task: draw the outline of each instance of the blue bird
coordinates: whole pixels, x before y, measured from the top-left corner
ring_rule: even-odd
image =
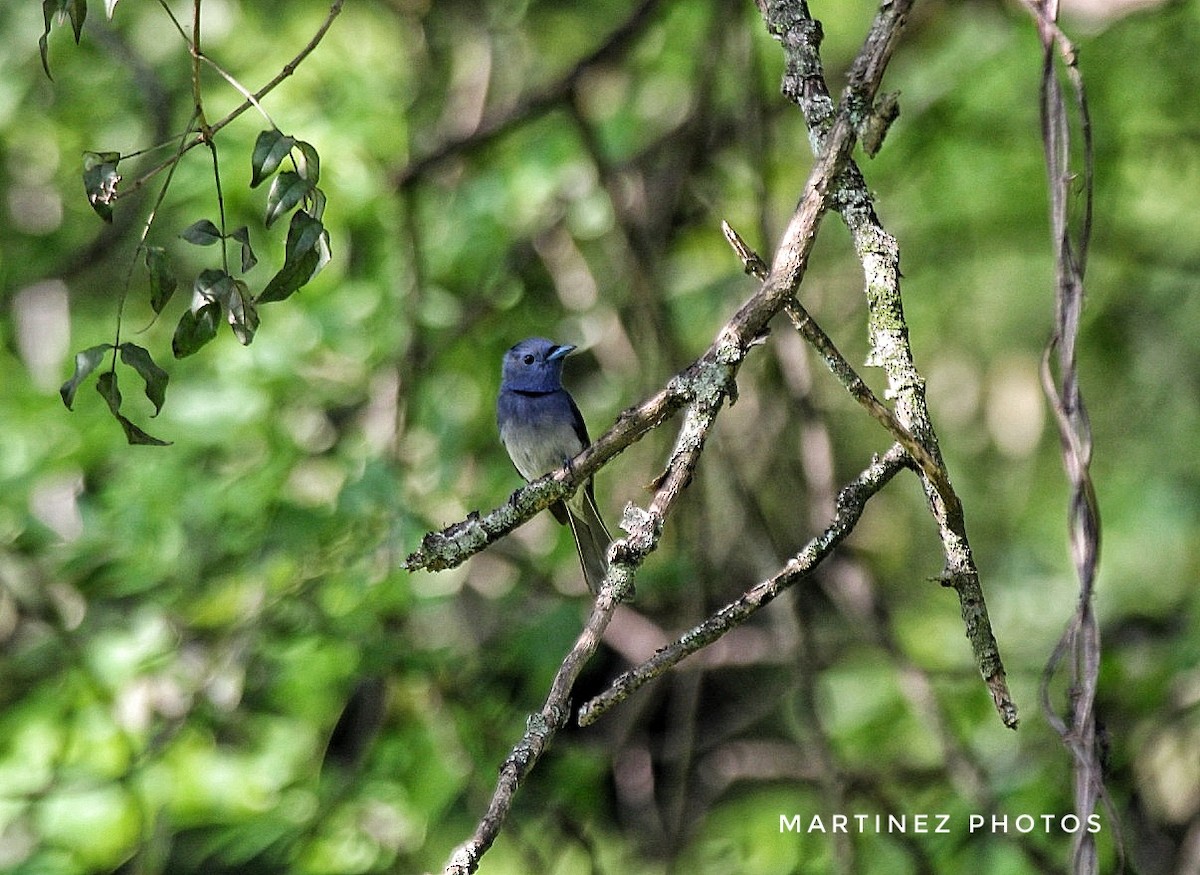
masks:
[[[563,359],[576,347],[557,344],[545,338],[533,337],[521,341],[508,350],[503,361],[501,385],[497,401],[497,422],[501,440],[520,475],[529,483],[560,467],[591,443],[584,420],[573,398],[562,386]],[[606,554],[611,538],[597,511],[592,484],[591,480],[565,503],[557,502],[549,508],[559,522],[570,526],[578,551],[586,583],[591,591],[598,594],[607,568]]]

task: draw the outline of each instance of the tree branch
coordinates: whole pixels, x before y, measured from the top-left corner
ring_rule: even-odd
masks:
[[[656,493],[647,510],[628,505],[622,523],[629,536],[615,541],[609,551],[610,567],[585,629],[562,664],[541,712],[530,717],[527,730],[506,761],[489,809],[472,838],[456,850],[446,868],[447,875],[462,875],[475,871],[481,858],[498,834],[520,783],[565,720],[567,696],[581,665],[593,653],[616,605],[632,591],[634,574],[658,542],[665,521],[695,471],[709,429],[726,399],[736,391],[735,378],[748,350],[759,340],[767,325],[797,293],[835,179],[845,167],[856,138],[852,107],[871,104],[912,0],[888,0],[876,16],[822,150],[780,244],[766,282],[723,327],[708,350],[649,401],[621,415],[616,424],[566,466],[515,493],[507,505],[481,518],[476,514],[439,532],[429,533],[404,565],[409,570],[457,565],[538,511],[575,490],[592,472],[685,404],[687,411],[666,469],[656,482]]]
[[[548,747],[556,732],[568,721],[570,713],[570,691],[581,670],[594,653],[618,603],[617,588],[606,582],[594,605],[586,625],[558,669],[542,709],[527,718],[526,731],[501,766],[496,789],[488,809],[471,838],[455,849],[445,869],[446,875],[466,875],[477,870],[480,859],[493,844],[502,827],[520,784]],[[611,572],[606,581],[614,577]]]
[[[909,454],[922,472],[935,486],[944,500],[953,494],[946,472],[925,448],[878,398],[799,301],[794,299],[787,302],[784,309],[795,327],[820,355],[829,369],[852,397],[862,405],[872,417],[878,421]],[[726,238],[743,262],[746,272],[762,280],[766,278],[767,268],[765,263],[728,223],[722,222],[722,228]]]
[[[508,503],[483,515],[474,514],[437,532],[425,534],[420,549],[409,555],[403,566],[407,570],[438,570],[454,567],[578,487],[607,462],[694,399],[716,393],[722,401],[747,351],[799,288],[834,179],[844,167],[855,142],[855,129],[849,118],[852,106],[870,102],[877,90],[884,63],[875,58],[857,64],[828,135],[824,150],[811,172],[802,197],[786,229],[767,278],[760,290],[748,299],[719,332],[709,349],[650,399],[622,413],[612,427],[563,467],[513,494]],[[886,3],[873,24],[863,52],[890,52],[895,40],[880,37],[876,32],[901,28],[912,0]],[[877,78],[861,78],[871,71]]]
[[[447,140],[422,157],[411,162],[395,175],[395,186],[402,188],[453,156],[484,145],[527,121],[541,116],[567,102],[582,76],[594,67],[620,58],[634,45],[636,37],[651,19],[663,0],[643,0],[623,23],[612,31],[596,49],[578,61],[561,77],[542,88],[527,95],[511,108],[486,116],[472,132]]]
[[[778,572],[750,589],[741,596],[683,634],[672,644],[659,650],[649,659],[615,679],[607,690],[587,702],[580,708],[579,723],[584,726],[593,723],[609,709],[627,698],[644,684],[667,671],[688,656],[705,647],[745,621],[776,598],[784,590],[808,576],[855,527],[869,499],[881,490],[909,461],[907,454],[897,443],[881,457],[876,458],[838,493],[836,516],[821,534],[815,537]]]
[[[883,367],[889,383],[888,395],[895,399],[895,418],[924,447],[933,462],[932,476],[920,465],[927,499],[938,527],[945,557],[942,584],[956,589],[967,634],[979,669],[1004,724],[1015,729],[1019,718],[1010,694],[967,536],[961,504],[950,485],[924,398],[924,380],[915,368],[900,293],[899,251],[895,239],[883,229],[860,171],[854,161],[847,161],[830,194],[833,207],[839,212],[850,231],[865,273],[871,350],[867,363]],[[804,0],[758,0],[770,32],[783,44],[786,62],[782,92],[803,111],[815,154],[828,155],[829,143],[843,135],[838,127],[869,116],[877,89],[858,91],[851,88],[843,95],[836,115],[824,80],[819,51],[822,36],[820,24],[810,16]],[[882,73],[880,55],[894,48],[895,33],[873,29],[850,72],[851,84],[865,77],[877,82]],[[890,3],[890,14],[902,21],[911,3]]]

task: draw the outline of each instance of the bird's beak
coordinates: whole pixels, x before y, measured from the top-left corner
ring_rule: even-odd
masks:
[[[555,347],[547,357],[546,361],[555,361],[563,358],[577,348],[573,345],[560,345]]]

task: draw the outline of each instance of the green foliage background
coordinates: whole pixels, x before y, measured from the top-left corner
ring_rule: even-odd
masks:
[[[171,319],[153,321],[137,270],[125,314],[126,338],[148,347],[172,378],[161,416],[128,384],[129,415],[173,446],[131,447],[87,384],[69,414],[56,396],[76,350],[108,341],[148,200],[128,197],[104,228],[81,193],[81,153],[142,148],[174,135],[191,112],[186,48],[155,4],[123,0],[110,24],[94,8],[77,48],[65,26],[50,34],[51,83],[38,61],[39,3],[0,5],[0,825],[0,869],[24,873],[437,871],[485,809],[496,771],[578,629],[585,603],[569,538],[544,515],[455,572],[407,576],[396,565],[424,532],[502,502],[519,483],[495,437],[492,408],[502,350],[531,333],[580,344],[566,378],[595,434],[698,354],[753,287],[719,234],[723,218],[768,255],[812,163],[799,113],[777,96],[782,60],[752,4],[659,2],[616,54],[576,78],[574,113],[563,102],[408,178],[414,163],[560,78],[631,14],[630,3],[350,2],[320,47],[264,103],[281,128],[319,148],[334,260],[303,292],[265,310],[257,338],[245,349],[227,332],[194,358],[170,360]],[[1076,598],[1065,538],[1065,485],[1036,373],[1052,314],[1052,273],[1037,105],[1040,52],[1031,20],[1010,4],[920,3],[884,88],[901,91],[901,115],[877,160],[860,159],[885,224],[901,241],[909,328],[951,474],[961,495],[1002,653],[1024,722],[1016,735],[1002,728],[973,667],[953,595],[937,586],[938,544],[915,481],[903,475],[878,497],[835,562],[707,660],[694,659],[591,729],[563,734],[523,791],[484,872],[1065,872],[1070,838],[1057,828],[1017,834],[1012,818],[1071,811],[1070,762],[1038,710],[1038,678]],[[1178,1],[1104,23],[1067,19],[1081,47],[1097,144],[1096,217],[1080,365],[1096,438],[1095,475],[1105,528],[1098,601],[1105,647],[1099,708],[1111,742],[1109,789],[1137,872],[1176,872],[1200,835],[1200,651],[1197,635],[1197,317],[1200,11]],[[739,403],[724,413],[682,510],[638,582],[637,623],[581,682],[579,702],[624,666],[621,646],[646,656],[659,641],[645,628],[679,632],[775,569],[827,520],[827,496],[888,443],[780,324],[742,372]],[[322,3],[204,3],[206,51],[252,88],[274,76],[324,20]],[[803,300],[853,362],[865,356],[860,273],[843,228],[826,221]],[[282,260],[284,223],[262,236],[263,190],[249,190],[250,152],[263,122],[247,114],[219,137],[230,226],[250,224],[261,258]],[[149,242],[170,248],[185,285],[206,263],[177,233],[216,210],[208,159],[198,149],[184,161]],[[781,835],[779,814],[951,813],[951,835]],[[643,497],[672,440],[671,425],[617,458],[596,483],[609,520]],[[340,711],[364,676],[385,694],[373,743],[321,764]],[[812,5],[826,26],[825,63],[836,92],[874,9],[857,2]],[[214,76],[204,80],[210,114],[228,112],[241,98]],[[1009,832],[967,832],[970,813],[1009,816]],[[1110,866],[1117,823],[1105,815],[1100,847]]]

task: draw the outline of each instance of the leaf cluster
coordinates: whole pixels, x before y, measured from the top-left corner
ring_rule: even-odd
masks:
[[[44,23],[44,30],[39,39],[39,51],[42,65],[47,77],[51,77],[48,55],[48,39],[54,22],[62,23],[69,19],[75,42],[79,43],[87,13],[87,0],[42,0],[42,7]],[[112,18],[116,6],[119,0],[105,0],[105,11],[108,18]]]
[[[261,323],[260,305],[286,300],[310,281],[331,260],[330,236],[322,221],[326,204],[325,192],[319,187],[321,159],[315,146],[272,127],[259,133],[251,155],[250,189],[272,179],[266,199],[263,224],[266,230],[291,213],[282,264],[258,292],[230,269],[228,246],[238,246],[240,274],[246,274],[258,264],[247,225],[226,231],[224,201],[213,130],[202,122],[194,129],[212,152],[219,223],[206,218],[191,223],[178,236],[196,247],[220,247],[220,265],[202,270],[193,281],[190,304],[178,319],[170,347],[176,360],[195,354],[215,338],[224,320],[240,344],[250,345]],[[114,206],[122,194],[120,164],[127,157],[116,151],[89,151],[84,153],[82,178],[87,201],[103,222],[112,223]],[[180,284],[167,247],[145,242],[157,215],[150,213],[139,248],[147,271],[149,305],[156,318],[164,311]],[[104,373],[98,386],[112,413],[132,443],[161,445],[167,443],[146,433],[122,414],[115,355],[112,367]],[[97,350],[129,348],[121,340],[120,311],[115,340],[111,343],[79,352],[74,373],[60,392],[69,409],[79,384],[99,365]],[[87,9],[85,0],[46,1],[44,8],[46,27],[40,43],[47,76],[46,41],[54,15],[69,17],[78,43]],[[173,178],[174,166],[187,151],[182,146],[174,158],[158,199],[161,205]],[[162,375],[154,414],[160,410],[166,387],[165,371]],[[138,356],[157,369],[149,352],[140,346]],[[110,17],[116,4],[113,0],[106,9]],[[289,160],[292,169],[280,169]]]

